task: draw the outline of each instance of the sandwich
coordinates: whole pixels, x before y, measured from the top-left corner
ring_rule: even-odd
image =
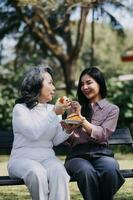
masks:
[[[69,123],[70,121],[71,125],[73,123],[78,123],[76,124],[82,123],[82,121],[80,117],[80,116],[75,113],[70,113],[72,114],[68,115],[65,121]]]

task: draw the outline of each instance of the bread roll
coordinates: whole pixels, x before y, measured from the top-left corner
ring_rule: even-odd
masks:
[[[59,98],[58,97],[56,104],[59,105],[64,105],[69,102],[70,102],[70,99],[68,97],[64,96],[63,96]]]

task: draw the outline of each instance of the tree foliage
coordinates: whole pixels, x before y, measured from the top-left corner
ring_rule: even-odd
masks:
[[[8,1],[7,3],[11,10],[11,12],[3,11],[3,21],[4,19],[4,15],[8,14],[7,23],[4,23],[4,27],[1,33],[1,40],[4,35],[13,31],[17,32],[18,43],[16,47],[17,57],[16,62],[16,66],[19,58],[19,66],[22,60],[23,63],[23,58],[28,56],[27,52],[23,52],[28,47],[30,55],[34,52],[38,52],[38,48],[44,55],[44,57],[48,56],[53,56],[58,62],[62,68],[65,80],[67,86],[67,90],[68,94],[73,86],[74,82],[74,77],[75,63],[80,51],[83,41],[85,25],[87,15],[89,11],[89,7],[81,7],[81,17],[78,24],[78,29],[76,38],[75,43],[72,42],[71,35],[71,31],[69,26],[70,22],[71,8],[69,10],[69,4],[64,5],[60,4],[59,5],[56,10],[51,10],[51,15],[48,15],[48,12],[45,12],[47,7],[45,5],[41,7],[40,5],[32,6],[19,6],[16,1]],[[10,24],[10,19],[12,21]]]
[[[95,20],[105,14],[111,16],[106,10],[106,6],[110,4],[110,6],[112,1],[106,2],[108,1],[76,1],[72,0],[62,1],[64,0],[56,1],[51,0],[49,1],[40,1],[34,0],[29,4],[29,0],[22,1],[4,0],[0,3],[0,39],[1,41],[10,35],[16,42],[15,50],[16,56],[14,61],[1,65],[0,76],[0,127],[6,129],[11,127],[11,122],[12,108],[14,104],[14,101],[18,94],[17,91],[19,83],[24,72],[34,64],[42,62],[46,59],[55,67],[57,84],[60,84],[64,81],[67,87],[67,92],[69,95],[73,91],[75,80],[78,80],[80,70],[86,67],[90,67],[91,54],[92,50],[91,37],[91,25],[86,23],[88,14],[92,9],[95,10]],[[99,66],[105,72],[108,77],[115,76],[117,76],[122,73],[127,73],[130,66],[130,71],[132,73],[131,64],[124,64],[120,62],[119,53],[127,44],[130,45],[132,38],[130,34],[128,38],[123,34],[122,28],[117,20],[114,24],[114,18],[111,18],[110,23],[114,29],[119,31],[116,33],[110,30],[110,26],[95,23],[95,40],[93,44],[94,48],[94,64]],[[71,18],[74,12],[79,12],[79,18],[74,21]],[[115,4],[116,7],[123,7],[121,2]],[[25,1],[29,5],[22,5]],[[119,90],[119,87],[117,87],[116,94]],[[121,34],[121,38],[117,37]],[[113,73],[113,69],[115,69]]]
[[[112,4],[116,7],[125,7],[120,1],[114,2],[116,1],[92,0],[82,0],[84,1],[76,0],[55,1],[51,0],[49,1],[27,0],[4,0],[1,4],[1,12],[0,17],[1,23],[0,40],[7,36],[7,34],[11,34],[17,42],[16,49],[16,60],[14,61],[14,65],[16,70],[22,66],[27,62],[28,63],[32,61],[36,62],[41,60],[47,58],[54,63],[54,66],[58,65],[61,69],[66,87],[66,91],[69,95],[74,86],[75,82],[75,75],[77,60],[79,57],[83,43],[86,25],[87,16],[91,9],[93,9],[102,15],[105,14],[110,16],[110,21],[115,29],[117,27],[119,26],[119,30],[122,30],[117,20],[107,11],[105,6],[108,6]],[[80,13],[79,18],[76,23],[76,31],[73,38],[73,33],[71,23],[71,17],[73,13],[78,7]]]
[[[121,127],[128,126],[126,125],[130,126],[130,128],[133,128],[133,127],[131,127],[133,122],[133,81],[129,82],[123,82],[119,81],[116,79],[110,79],[110,81],[108,83],[108,89],[109,87],[108,94],[108,98],[113,102],[119,106],[120,110],[119,125]]]

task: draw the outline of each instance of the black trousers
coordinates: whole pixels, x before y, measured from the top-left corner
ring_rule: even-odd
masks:
[[[67,160],[66,159],[65,165],[66,169],[70,176],[74,177],[76,179],[78,187],[84,199],[85,200],[113,200],[113,196],[122,185],[124,183],[124,179],[121,175],[119,171],[119,167],[118,163],[114,158],[109,156],[103,155],[101,155],[101,157],[99,152],[98,156],[91,156],[90,158],[89,154],[79,155],[81,156],[72,157]]]

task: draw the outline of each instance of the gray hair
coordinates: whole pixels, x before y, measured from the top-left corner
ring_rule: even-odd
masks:
[[[52,69],[49,65],[45,64],[39,64],[41,65],[34,66],[26,73],[21,85],[20,92],[21,90],[21,97],[16,100],[16,103],[24,103],[28,106],[27,107],[31,109],[38,104],[38,97],[40,93],[42,87],[42,83],[44,79],[43,74],[43,73],[48,72],[53,78],[53,73]]]

